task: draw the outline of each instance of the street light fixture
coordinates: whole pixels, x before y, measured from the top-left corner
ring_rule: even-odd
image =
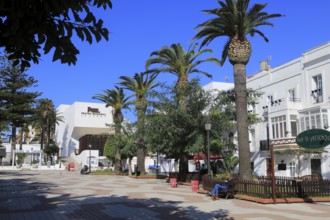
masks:
[[[209,132],[211,129],[211,122],[208,118],[207,121],[205,123],[205,129],[207,132],[207,139],[208,155],[208,160],[207,165],[208,171],[208,175],[211,176],[211,172],[210,159],[210,145]]]
[[[92,145],[90,144],[88,145],[89,149],[89,172],[91,172],[91,151]]]

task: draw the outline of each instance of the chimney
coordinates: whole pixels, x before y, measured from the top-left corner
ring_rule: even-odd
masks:
[[[269,60],[262,60],[264,61],[260,61],[260,70],[263,71],[268,71],[269,70],[268,61]]]

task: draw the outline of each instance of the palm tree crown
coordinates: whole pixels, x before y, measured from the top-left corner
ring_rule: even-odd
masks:
[[[157,75],[156,73],[150,74],[145,73],[147,72],[142,72],[140,73],[135,73],[134,77],[133,78],[126,76],[121,76],[120,79],[121,80],[119,84],[124,88],[133,92],[132,96],[135,96],[135,104],[137,108],[138,109],[141,105],[142,109],[146,103],[146,97],[149,91],[160,85],[155,83],[155,80]]]
[[[280,14],[270,14],[261,11],[268,5],[266,4],[255,4],[249,10],[248,7],[251,0],[228,0],[222,1],[218,0],[218,4],[222,7],[210,10],[203,10],[208,14],[215,15],[215,18],[209,20],[197,26],[198,31],[194,39],[199,39],[204,38],[201,44],[201,47],[207,45],[217,37],[228,36],[229,38],[223,50],[222,54],[221,65],[223,65],[228,55],[230,55],[229,50],[235,48],[237,54],[238,52],[237,47],[239,42],[244,42],[240,46],[245,53],[245,57],[248,56],[248,58],[242,61],[245,65],[248,61],[251,53],[251,44],[246,39],[247,34],[252,37],[256,34],[260,35],[268,43],[268,38],[257,28],[264,25],[269,26],[274,26],[268,20],[272,18],[284,16]],[[241,60],[235,60],[233,56],[230,60],[233,64]]]
[[[115,89],[109,90],[110,89],[104,90],[104,94],[97,94],[91,98],[96,99],[106,103],[106,107],[112,106],[111,107],[113,108],[112,112],[115,123],[121,123],[123,120],[122,109],[130,109],[128,106],[132,104],[129,100],[129,97],[125,97],[124,91],[123,88],[118,88],[120,87],[115,86]]]
[[[159,73],[162,72],[167,72],[176,75],[178,79],[187,78],[192,73],[200,73],[205,75],[208,77],[212,77],[212,75],[208,73],[196,68],[200,64],[206,62],[214,62],[219,64],[219,61],[215,58],[210,57],[205,59],[197,60],[199,56],[205,53],[212,53],[212,49],[206,49],[200,50],[196,52],[195,51],[197,44],[195,44],[188,49],[186,52],[179,42],[178,44],[172,44],[170,47],[166,46],[162,47],[161,50],[152,52],[149,58],[146,63],[146,69],[149,69],[150,66],[154,64],[160,64],[161,66],[152,70]]]
[[[186,108],[185,105],[184,96],[185,98],[184,91],[188,82],[188,78],[190,74],[195,73],[199,73],[207,76],[208,77],[212,77],[212,75],[208,73],[197,68],[201,64],[205,62],[213,62],[220,65],[220,61],[216,58],[210,57],[202,59],[198,59],[202,54],[207,53],[212,53],[212,50],[208,49],[203,49],[196,52],[195,51],[197,44],[189,47],[188,51],[185,51],[183,47],[179,44],[173,44],[169,47],[166,46],[160,49],[162,50],[152,52],[150,56],[152,56],[146,62],[146,69],[149,69],[150,66],[154,64],[160,64],[160,66],[148,71],[157,73],[166,72],[173,74],[178,78],[175,86],[177,95],[179,102],[179,108],[184,112]]]

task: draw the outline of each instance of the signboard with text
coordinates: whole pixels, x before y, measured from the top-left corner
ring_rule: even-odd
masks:
[[[303,148],[312,149],[323,148],[330,144],[330,133],[328,130],[320,129],[311,129],[300,133],[296,138],[296,142],[299,146]]]

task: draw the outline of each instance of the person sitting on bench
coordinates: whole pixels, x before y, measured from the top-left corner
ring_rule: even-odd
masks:
[[[215,184],[212,190],[209,194],[212,198],[213,201],[218,199],[219,195],[219,190],[227,190],[231,187],[235,185],[235,183],[233,177],[229,177],[231,178],[227,179],[225,183],[217,184]]]

